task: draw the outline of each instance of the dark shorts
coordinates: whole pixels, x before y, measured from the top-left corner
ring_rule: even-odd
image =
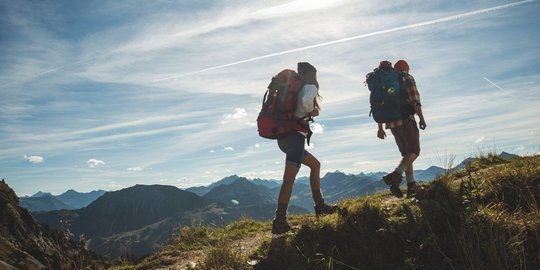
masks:
[[[286,164],[294,165],[295,166],[300,167],[304,159],[310,153],[305,150],[305,136],[297,132],[292,132],[284,137],[277,140],[280,150],[286,154]]]
[[[407,154],[412,153],[419,155],[420,151],[419,134],[419,130],[417,124],[414,120],[409,120],[401,126],[390,129],[395,139],[397,145],[402,156],[406,156]]]

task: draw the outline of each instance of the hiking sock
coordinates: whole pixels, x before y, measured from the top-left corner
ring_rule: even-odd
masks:
[[[312,190],[312,196],[315,203],[315,205],[320,205],[324,204],[324,200],[322,196],[321,190],[319,189],[315,189],[317,190]]]
[[[406,177],[407,183],[413,183],[415,182],[414,175],[415,174],[406,174]]]
[[[396,169],[394,170],[400,175],[401,175],[406,171],[407,167],[405,160],[405,158],[403,158]]]
[[[288,204],[278,203],[277,209],[275,215],[276,213],[275,220],[284,220],[286,219]]]

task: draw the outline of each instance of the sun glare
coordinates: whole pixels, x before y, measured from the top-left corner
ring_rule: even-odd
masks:
[[[283,15],[291,13],[311,11],[319,9],[322,9],[337,5],[343,1],[337,0],[332,1],[322,0],[296,0],[284,4],[264,9],[257,12],[257,14],[264,16],[276,16]]]

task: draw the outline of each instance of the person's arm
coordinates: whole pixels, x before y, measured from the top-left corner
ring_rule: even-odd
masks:
[[[424,118],[422,110],[421,105],[420,103],[416,103],[414,106],[415,111],[419,117],[419,126],[423,131],[427,126],[427,125]]]
[[[378,128],[377,137],[381,139],[385,139],[386,135],[386,134],[383,128],[383,124],[382,123],[378,123]]]
[[[419,127],[423,130],[427,127],[422,110],[421,105],[420,99],[420,95],[417,89],[415,81],[413,76],[410,75],[406,77],[406,82],[407,88],[409,92],[409,96],[411,99],[411,103],[416,113],[419,117],[420,122],[419,123]]]

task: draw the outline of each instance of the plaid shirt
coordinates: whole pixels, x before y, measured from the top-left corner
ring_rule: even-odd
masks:
[[[416,86],[416,84],[413,76],[409,74],[406,74],[403,79],[403,80],[400,84],[405,85],[409,95],[410,101],[410,102],[413,106],[417,104],[420,104],[420,96]],[[391,122],[385,124],[385,128],[388,129],[394,128],[403,125],[404,121],[410,119],[415,120],[414,115],[410,115],[410,117],[406,119],[402,120],[399,120]]]

